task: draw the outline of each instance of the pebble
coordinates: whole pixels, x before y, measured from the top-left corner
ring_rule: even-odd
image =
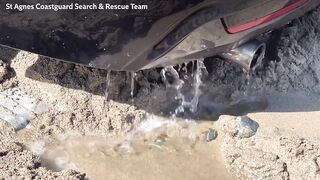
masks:
[[[217,138],[218,134],[217,130],[213,129],[211,129],[205,133],[205,141],[209,142],[215,140]]]
[[[255,121],[246,116],[237,116],[235,120],[237,123],[237,129],[236,127],[237,132],[237,136],[241,138],[247,138],[251,137],[255,135],[259,127],[259,124]]]

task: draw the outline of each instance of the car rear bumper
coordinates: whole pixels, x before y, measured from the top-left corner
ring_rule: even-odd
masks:
[[[255,37],[259,35],[280,27],[286,24],[296,18],[311,10],[320,4],[319,0],[310,0],[293,10],[281,16],[277,17],[272,20],[249,29],[241,31],[242,32],[232,33],[228,32],[221,19],[217,19],[209,22],[202,26],[198,28],[190,34],[182,41],[178,45],[172,49],[166,54],[154,61],[141,68],[141,69],[145,69],[163,66],[166,66],[178,64],[198,59],[202,59],[208,57],[221,54],[221,53],[230,51],[232,49],[237,47]]]

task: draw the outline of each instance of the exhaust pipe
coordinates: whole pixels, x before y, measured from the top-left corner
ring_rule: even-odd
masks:
[[[247,73],[251,70],[249,69],[253,69],[258,66],[257,65],[261,64],[265,54],[266,48],[266,47],[265,43],[263,43],[257,40],[252,40],[226,53],[224,53],[220,55],[222,58],[230,60],[236,63],[242,67]]]

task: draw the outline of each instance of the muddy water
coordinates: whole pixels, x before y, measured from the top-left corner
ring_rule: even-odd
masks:
[[[219,139],[211,142],[205,142],[203,132],[214,126],[212,123],[203,123],[197,124],[193,122],[183,121],[177,121],[158,119],[152,119],[138,126],[135,131],[122,137],[104,137],[88,136],[86,137],[73,135],[61,137],[46,143],[45,150],[41,155],[44,165],[55,171],[59,171],[63,169],[76,169],[87,174],[89,179],[153,179],[172,179],[176,180],[195,179],[233,179],[226,170],[218,148],[219,144]]]

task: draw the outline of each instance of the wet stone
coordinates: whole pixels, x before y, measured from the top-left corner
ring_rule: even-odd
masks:
[[[205,140],[206,142],[210,142],[216,139],[218,135],[218,134],[217,130],[213,129],[208,130],[210,131],[205,132]]]
[[[238,136],[240,138],[247,138],[251,137],[255,135],[259,127],[259,124],[253,120],[246,116],[237,116],[235,120],[237,124],[236,131],[237,129],[237,133],[236,136]]]

